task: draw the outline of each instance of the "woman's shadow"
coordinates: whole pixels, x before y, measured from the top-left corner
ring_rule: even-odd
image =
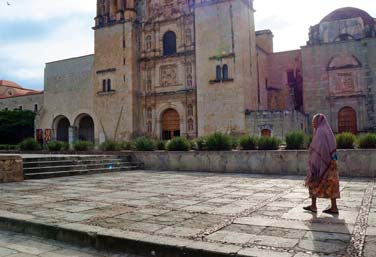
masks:
[[[311,211],[312,219],[308,222],[309,226],[309,230],[299,244],[300,248],[311,251],[317,254],[331,254],[345,256],[347,248],[350,242],[352,230],[354,226],[351,224],[347,223],[345,218],[341,217],[341,213],[337,214],[326,214],[321,212],[313,213]]]

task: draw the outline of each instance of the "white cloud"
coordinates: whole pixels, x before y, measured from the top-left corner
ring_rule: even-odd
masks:
[[[47,20],[53,18],[64,16],[68,16],[80,13],[95,13],[96,7],[96,0],[29,0],[6,0],[11,3],[8,7],[5,0],[0,0],[0,16],[2,20]]]
[[[93,26],[97,0],[7,0],[12,4],[8,7],[5,0],[0,0],[0,12],[1,22],[13,23],[39,21],[47,23],[57,19],[63,21],[48,34],[37,40],[33,38],[28,39],[23,37],[21,42],[15,40],[10,44],[0,46],[0,79],[11,79],[25,81],[23,86],[28,87],[28,80],[35,82],[40,80],[38,89],[42,89],[44,68],[46,62],[54,61],[93,53],[93,32],[90,28]],[[317,0],[313,1],[295,0],[255,0],[255,12],[256,29],[271,29],[274,34],[274,45],[276,51],[296,49],[305,44],[308,39],[308,31],[310,26],[316,24],[326,15],[335,9],[347,6],[357,7],[368,12],[376,18],[376,1],[366,0]],[[19,35],[19,31],[14,31],[14,39]]]
[[[43,89],[44,66],[46,62],[49,62],[93,53],[94,49],[93,42],[94,38],[93,31],[91,28],[94,24],[95,8],[95,0],[70,0],[58,1],[36,0],[11,0],[11,5],[8,12],[4,11],[9,8],[0,0],[0,17],[2,17],[2,22],[6,22],[11,25],[14,22],[29,22],[37,20],[47,23],[49,20],[56,19],[62,20],[62,22],[57,24],[54,28],[38,39],[22,37],[22,40],[11,40],[12,42],[7,44],[3,44],[0,48],[0,59],[2,62],[0,65],[0,79],[8,79],[22,82],[23,87],[33,87],[39,89]],[[19,32],[14,30],[14,38],[17,38]],[[35,81],[39,81],[37,86]]]

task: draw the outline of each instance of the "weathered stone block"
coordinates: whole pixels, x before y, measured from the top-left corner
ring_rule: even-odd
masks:
[[[24,180],[23,173],[23,162],[21,156],[13,155],[15,156],[7,155],[3,155],[5,156],[0,156],[0,183],[19,182],[23,181]]]

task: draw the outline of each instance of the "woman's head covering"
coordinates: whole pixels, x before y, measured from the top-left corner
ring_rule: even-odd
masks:
[[[319,113],[314,116],[312,120],[316,120],[317,124],[309,150],[309,165],[308,184],[319,184],[322,179],[330,167],[332,156],[336,151],[336,140],[332,130],[324,114]]]

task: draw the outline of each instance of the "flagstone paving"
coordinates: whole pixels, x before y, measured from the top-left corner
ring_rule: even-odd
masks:
[[[140,240],[150,241],[154,238],[174,242],[184,242],[187,247],[223,252],[236,253],[240,256],[291,256],[302,257],[314,254],[330,256],[357,256],[362,253],[366,256],[375,256],[376,248],[376,201],[372,201],[376,196],[373,179],[358,179],[346,178],[341,180],[341,198],[338,202],[340,216],[323,215],[322,210],[328,207],[330,201],[322,199],[318,201],[319,212],[315,214],[302,211],[302,207],[309,204],[307,189],[303,185],[303,177],[286,176],[169,172],[131,171],[129,172],[59,178],[0,185],[0,216],[13,216],[20,219],[33,220],[47,224],[57,224],[75,229],[95,228],[99,231],[115,231],[133,235],[145,235]]]

